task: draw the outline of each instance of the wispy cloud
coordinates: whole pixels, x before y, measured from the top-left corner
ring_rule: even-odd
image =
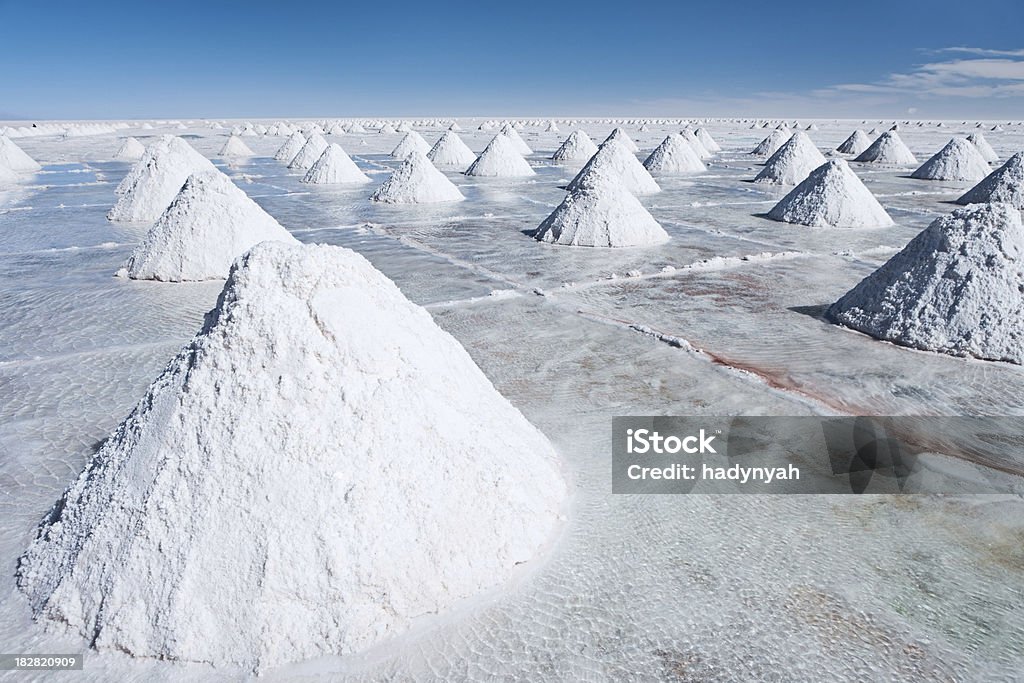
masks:
[[[978,56],[991,56],[998,57],[1002,56],[1011,57],[1024,57],[1024,49],[1017,49],[1005,50],[962,46],[934,49],[924,51],[934,54],[953,53],[968,54]]]

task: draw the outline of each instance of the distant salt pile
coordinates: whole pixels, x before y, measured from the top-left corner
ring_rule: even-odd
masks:
[[[995,202],[1008,203],[1024,211],[1024,152],[1019,152],[1011,157],[998,169],[994,171],[957,200],[957,204],[991,203]]]
[[[234,260],[254,245],[265,240],[297,242],[280,224],[218,170],[191,175],[167,209],[151,228],[141,244],[136,248],[118,273],[122,277],[173,282],[194,281],[225,278]]]
[[[550,120],[546,126],[545,131],[551,133],[555,133],[560,132],[559,129],[554,120]]]
[[[806,134],[802,131],[798,131],[767,160],[763,169],[754,179],[755,183],[790,185],[797,185],[805,179],[811,171],[825,163],[825,158]]]
[[[650,194],[660,192],[660,188],[649,172],[627,148],[617,139],[602,144],[594,155],[568,185],[566,189],[571,192],[585,184],[597,185],[599,180],[617,181],[628,191],[635,195]]]
[[[379,134],[394,134],[397,132],[391,124],[385,123],[379,130]]]
[[[331,143],[311,167],[301,181],[302,183],[323,185],[328,184],[361,184],[370,182],[370,178],[365,175],[339,144]]]
[[[442,173],[434,167],[430,160],[419,151],[413,150],[406,157],[402,164],[371,196],[371,201],[394,204],[411,204],[462,201],[464,197],[457,187]]]
[[[1007,203],[970,205],[956,210],[952,215],[940,217],[895,256],[851,290],[827,311],[829,319],[878,338],[913,348],[1024,364],[1024,231],[1019,210]]]
[[[918,161],[894,130],[890,129],[879,136],[866,150],[856,157],[854,161],[876,163],[881,165],[904,166],[917,164]]]
[[[355,134],[359,135],[364,134],[367,132],[364,126],[358,122],[353,122],[348,128],[347,132],[350,134]]]
[[[865,151],[871,144],[871,140],[869,136],[861,130],[857,129],[843,142],[835,150],[841,154],[854,155],[858,155]]]
[[[472,164],[476,156],[454,131],[448,129],[437,141],[427,154],[427,158],[438,166],[449,166],[465,168]]]
[[[630,152],[637,153],[639,149],[635,142],[631,139],[626,131],[620,127],[616,127],[603,142],[607,142],[613,140],[617,140],[622,143]]]
[[[911,178],[931,180],[978,182],[989,174],[991,169],[976,147],[964,138],[953,138],[946,145],[911,174]]]
[[[760,142],[750,153],[755,156],[766,157],[771,156],[789,140],[791,133],[787,130],[782,130],[776,129]]]
[[[999,159],[998,155],[980,132],[976,132],[967,136],[967,140],[975,146],[986,162],[994,162]]]
[[[719,145],[705,128],[699,128],[694,131],[696,137],[707,151],[712,154],[720,152],[722,148]]]
[[[707,168],[689,143],[679,133],[672,133],[666,137],[660,145],[648,156],[643,165],[650,173],[667,175],[701,173],[706,172]]]
[[[563,201],[540,225],[535,235],[537,240],[561,245],[591,247],[631,247],[653,245],[667,241],[669,237],[662,227],[634,196],[615,180],[598,175],[595,180],[582,183],[570,192]]]
[[[409,130],[391,153],[392,158],[403,159],[409,154],[414,151],[418,151],[425,155],[431,150],[431,147],[419,133]]]
[[[417,616],[442,612],[459,601],[506,582],[519,564],[533,560],[553,536],[567,491],[552,445],[493,386],[460,345],[359,254],[337,246],[264,243],[240,257],[198,336],[175,357],[46,518],[18,566],[17,580],[37,619],[60,623],[88,638],[94,648],[142,657],[241,667],[258,672],[292,661],[359,652],[406,629]]]
[[[287,167],[290,169],[308,171],[330,145],[320,133],[314,131],[308,138],[306,142],[300,150],[290,162]]]
[[[234,158],[255,156],[255,154],[241,138],[236,136],[230,136],[223,146],[220,151],[220,156],[226,158],[234,157]]]
[[[778,221],[815,227],[850,228],[883,227],[892,225],[893,221],[882,206],[843,159],[831,159],[812,171],[807,178],[785,196],[768,214],[769,218]]]
[[[451,131],[456,132],[460,132],[464,129],[456,122],[453,122],[449,125],[448,130]]]
[[[119,160],[126,160],[137,161],[145,154],[145,147],[139,140],[134,137],[127,137],[115,153],[113,158]]]
[[[581,161],[585,161],[589,159],[598,151],[598,147],[582,129],[577,129],[572,131],[565,141],[562,143],[552,156],[552,160],[566,162]]]
[[[0,136],[0,164],[16,172],[35,172],[40,170],[41,166],[18,146],[6,136]]]
[[[500,134],[507,136],[513,143],[515,149],[519,154],[524,156],[532,154],[532,150],[523,139],[517,130],[512,124],[506,123],[500,130]]]
[[[528,163],[516,149],[513,140],[506,134],[499,132],[464,173],[469,176],[506,177],[512,177],[531,176],[536,174]]]
[[[274,160],[289,162],[295,157],[306,143],[306,139],[301,132],[295,130],[278,150],[274,156]]]
[[[149,146],[143,156],[128,173],[116,189],[118,199],[106,217],[112,221],[155,221],[169,205],[190,175],[215,170],[214,165],[179,137],[166,135],[160,137]]]
[[[407,122],[403,121],[396,127],[396,132],[402,133],[406,133],[413,132],[411,125]]]

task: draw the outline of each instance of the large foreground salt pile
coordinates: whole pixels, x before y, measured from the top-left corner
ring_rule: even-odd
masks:
[[[251,157],[256,155],[241,138],[231,134],[221,149],[219,155],[225,158],[232,158]]]
[[[1019,210],[1008,204],[973,204],[956,210],[953,214],[938,218],[902,250],[835,303],[826,314],[832,320],[875,337],[914,348],[1024,364],[1024,227]]]
[[[500,177],[519,177],[535,175],[535,171],[516,149],[511,137],[499,132],[464,173],[469,176]]]
[[[874,196],[850,168],[846,161],[839,159],[831,159],[812,171],[807,178],[791,191],[768,212],[768,217],[778,221],[817,227],[852,228],[889,226],[893,224],[892,219]]]
[[[145,147],[139,140],[134,137],[127,137],[112,157],[115,159],[120,160],[138,161],[145,153]]]
[[[608,142],[614,140],[621,142],[630,152],[635,153],[639,152],[639,148],[634,141],[623,128],[616,126],[603,142]]]
[[[857,129],[837,147],[836,151],[842,154],[854,155],[858,155],[865,151],[871,144],[871,140],[869,136],[860,129]]]
[[[980,132],[976,132],[968,135],[966,139],[975,146],[986,162],[994,162],[1000,159],[998,155]]]
[[[998,169],[991,173],[974,187],[969,190],[957,200],[957,204],[966,204],[996,202],[1010,203],[1019,209],[1024,209],[1024,152],[1019,152],[1011,157]]]
[[[790,185],[795,185],[803,181],[811,171],[825,163],[825,158],[806,134],[802,131],[798,131],[766,161],[765,165],[753,182],[758,183]]]
[[[150,229],[143,241],[133,252],[117,275],[130,278],[177,282],[226,278],[234,260],[252,246],[264,240],[296,241],[280,224],[219,171],[194,174],[189,177],[171,204]]]
[[[883,165],[904,166],[918,164],[917,159],[894,130],[890,129],[881,135],[863,152],[854,159],[858,162],[869,162]]]
[[[306,143],[306,139],[301,132],[295,130],[274,155],[274,160],[289,162],[298,154]]]
[[[361,184],[370,182],[370,178],[363,173],[338,143],[330,143],[328,146],[302,179],[301,182],[311,184]]]
[[[592,180],[582,183],[570,192],[559,206],[541,223],[535,235],[538,240],[561,245],[595,247],[628,247],[654,245],[668,240],[669,236],[639,201],[616,180],[603,176],[594,176]]]
[[[524,156],[532,154],[532,150],[523,139],[512,124],[506,122],[500,130],[500,134],[508,137],[512,142],[516,151],[520,154]]]
[[[598,151],[598,147],[584,131],[580,129],[575,129],[570,134],[554,153],[551,158],[556,161],[587,161]]]
[[[598,176],[621,183],[626,190],[636,195],[651,194],[660,192],[660,187],[648,171],[630,151],[619,140],[611,140],[602,144],[594,155],[568,185],[566,189],[571,192],[586,183],[597,184]]]
[[[212,163],[179,137],[164,134],[150,145],[143,156],[128,173],[117,187],[118,200],[108,213],[107,218],[112,221],[154,221],[163,213],[182,187],[188,177],[192,174],[216,170]]]
[[[673,133],[668,135],[658,147],[648,156],[643,165],[651,174],[665,174],[663,175],[702,173],[708,170],[699,156],[681,134]]]
[[[713,153],[705,147],[696,134],[691,128],[685,128],[680,134],[691,146],[701,159],[707,159],[713,156]]]
[[[398,159],[403,159],[409,154],[414,151],[418,151],[425,155],[431,150],[431,147],[421,135],[415,131],[409,130],[393,150],[391,156]]]
[[[289,661],[360,651],[404,629],[418,616],[440,612],[462,599],[504,582],[549,543],[567,490],[550,443],[491,384],[466,351],[359,254],[339,247],[266,242],[240,257],[201,332],[168,366],[47,517],[18,567],[18,581],[37,617],[67,625],[97,648],[143,657],[236,665],[258,671]]]
[[[0,188],[17,182],[21,179],[20,178],[19,174],[2,163],[0,161]]]
[[[788,141],[792,134],[787,129],[775,129],[754,148],[750,154],[755,156],[768,157],[772,155]]]
[[[445,175],[435,168],[429,159],[417,150],[411,150],[402,164],[371,196],[372,201],[387,203],[429,203],[459,201],[465,198],[460,191]]]
[[[436,165],[443,166],[451,166],[465,168],[472,164],[476,157],[472,151],[453,130],[446,130],[427,154],[427,158]]]
[[[16,172],[33,172],[38,171],[42,168],[35,160],[26,153],[16,144],[4,135],[0,135],[0,164]]]
[[[320,132],[312,131],[306,142],[300,150],[289,163],[287,167],[294,170],[308,171],[328,147],[329,144]]]
[[[948,181],[964,181],[977,182],[984,178],[990,173],[991,169],[975,145],[964,138],[953,138],[946,145],[911,174],[911,178]]]

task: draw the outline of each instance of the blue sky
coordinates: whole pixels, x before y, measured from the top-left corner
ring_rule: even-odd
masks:
[[[948,1],[774,2],[514,2],[297,2],[38,2],[0,0],[0,118],[74,118],[497,115],[731,115],[851,117],[870,116],[1020,118],[1024,113],[1024,2],[1017,0]]]

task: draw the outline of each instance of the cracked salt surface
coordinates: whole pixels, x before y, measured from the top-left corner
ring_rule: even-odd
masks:
[[[577,495],[563,539],[519,584],[436,619],[363,656],[316,660],[272,669],[264,680],[417,680],[450,679],[763,681],[882,680],[1016,680],[1024,662],[1024,507],[1018,497],[611,496],[609,417],[618,414],[1023,414],[1024,376],[1020,367],[911,351],[827,324],[819,313],[901,247],[967,189],[967,184],[909,180],[905,172],[851,165],[898,224],[882,230],[817,231],[760,219],[786,189],[750,186],[751,150],[765,131],[713,123],[707,127],[726,151],[712,159],[713,176],[658,179],[663,191],[642,201],[673,239],[661,246],[610,252],[544,246],[525,236],[558,204],[577,169],[547,160],[567,134],[523,132],[537,176],[524,179],[471,178],[445,171],[468,199],[453,206],[388,207],[366,201],[372,187],[308,188],[271,157],[284,138],[245,138],[259,157],[221,169],[299,239],[345,245],[362,253],[462,343],[499,390],[553,441],[573,477]],[[26,600],[14,586],[13,569],[46,511],[177,350],[195,334],[221,283],[120,282],[112,274],[145,232],[146,225],[113,225],[103,217],[129,164],[107,161],[120,144],[118,136],[99,135],[66,140],[19,138],[19,144],[51,172],[0,198],[0,566],[0,652],[83,651],[83,641],[33,625]],[[89,652],[82,681],[237,680],[243,672]],[[402,136],[333,136],[378,185],[398,163],[387,155]],[[899,134],[919,159],[938,151],[957,130],[910,128]],[[860,122],[820,122],[810,137],[824,150],[837,146]],[[1002,159],[1024,147],[1024,135],[1012,128],[986,136]],[[188,142],[209,158],[218,153],[227,132],[205,131]],[[649,124],[648,132],[629,131],[645,154],[674,129]],[[493,135],[464,124],[463,140],[478,154]],[[614,126],[594,123],[585,130],[602,141]],[[106,183],[82,183],[86,166]],[[747,258],[788,252],[802,254],[792,258]],[[688,267],[721,256],[718,267]],[[18,674],[17,680],[44,680],[45,674]]]

